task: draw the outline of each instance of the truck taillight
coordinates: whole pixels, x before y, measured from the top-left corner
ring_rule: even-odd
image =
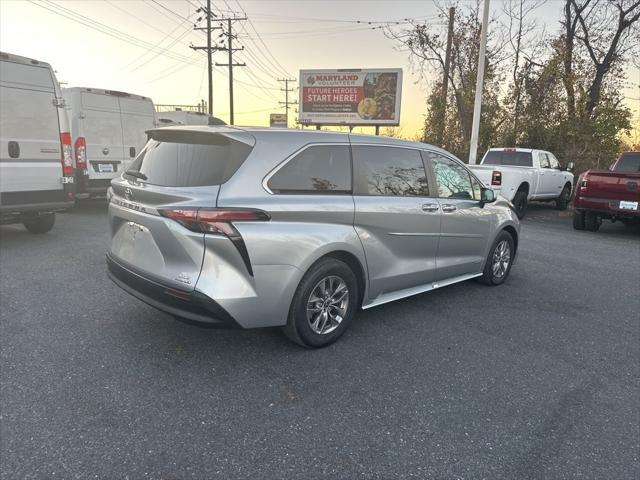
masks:
[[[62,149],[61,159],[63,170],[63,176],[74,176],[73,160],[71,140],[71,136],[69,132],[64,132],[60,134],[61,146],[61,151]]]
[[[75,142],[74,148],[75,154],[76,168],[85,170],[87,168],[86,157],[86,142],[84,137],[78,137]]]
[[[157,211],[163,216],[176,221],[188,229],[193,231],[205,233],[223,234],[229,237],[239,236],[239,232],[233,227],[233,222],[244,221],[266,221],[270,220],[270,216],[265,212],[260,210],[231,208],[227,209],[190,208],[180,209],[162,209]]]
[[[493,186],[501,186],[502,176],[501,172],[496,170],[495,169],[492,173],[491,184]]]

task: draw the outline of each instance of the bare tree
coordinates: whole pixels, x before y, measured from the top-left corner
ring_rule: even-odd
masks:
[[[579,27],[576,31],[575,37],[584,45],[593,64],[594,70],[593,76],[587,91],[586,114],[590,117],[599,103],[605,78],[631,49],[637,48],[640,42],[640,33],[637,22],[640,18],[640,0],[585,0],[582,4],[575,0],[567,0],[570,4]],[[591,3],[590,9],[586,8]]]
[[[546,0],[508,0],[503,3],[503,12],[508,19],[506,27],[508,43],[512,51],[511,60],[511,92],[512,96],[510,100],[512,105],[509,141],[507,143],[516,145],[520,130],[520,117],[522,108],[522,95],[523,83],[526,76],[522,71],[529,69],[532,64],[538,64],[534,59],[541,53],[544,36],[544,32],[541,32],[535,20],[528,19],[534,11],[546,3]]]

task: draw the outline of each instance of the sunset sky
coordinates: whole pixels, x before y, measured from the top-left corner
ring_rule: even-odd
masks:
[[[189,44],[206,45],[204,34],[193,30],[193,24],[201,14],[195,12],[201,0],[167,0],[43,1],[37,5],[25,0],[0,0],[0,49],[6,52],[32,57],[52,64],[60,81],[69,85],[119,90],[151,97],[157,104],[194,104],[207,97],[206,55],[189,49]],[[401,27],[407,18],[428,22],[438,29],[440,22],[435,5],[427,0],[405,1],[287,1],[213,0],[213,5],[223,14],[234,12],[247,15],[251,21],[235,23],[238,43],[246,48],[235,56],[235,61],[247,62],[247,67],[234,69],[236,124],[268,125],[269,113],[284,111],[278,102],[285,99],[276,78],[287,76],[297,79],[300,68],[404,68],[401,116],[402,135],[412,136],[421,128],[428,86],[411,67],[407,53],[399,50],[392,40],[386,38],[378,22],[399,21]],[[227,68],[216,67],[214,73],[214,115],[228,120]],[[562,4],[557,1],[549,1],[535,12],[539,23],[549,32],[556,32]],[[630,66],[626,100],[636,116],[640,113],[640,71]],[[214,61],[226,63],[226,52],[214,53]],[[492,13],[499,15],[502,3],[493,0]]]

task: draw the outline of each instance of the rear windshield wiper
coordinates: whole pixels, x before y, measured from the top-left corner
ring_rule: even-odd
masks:
[[[143,173],[138,171],[132,170],[127,170],[126,172],[125,170],[125,175],[127,175],[144,180],[146,180],[148,179],[146,175]]]

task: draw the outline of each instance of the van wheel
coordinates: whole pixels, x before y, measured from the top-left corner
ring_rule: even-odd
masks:
[[[297,289],[290,308],[287,324],[284,328],[285,334],[293,341],[303,346],[311,348],[318,348],[326,346],[334,342],[341,336],[351,323],[358,305],[359,294],[357,280],[352,270],[344,262],[331,258],[325,258],[316,263],[304,276]]]
[[[515,195],[512,202],[515,208],[516,214],[519,219],[522,219],[525,215],[527,207],[528,201],[527,197],[527,193],[521,190],[515,193]]]
[[[601,217],[594,213],[590,212],[586,212],[585,217],[585,229],[594,232],[598,231],[601,225],[602,221]]]
[[[482,275],[479,279],[480,282],[490,286],[495,286],[503,283],[509,275],[515,253],[513,237],[507,231],[502,231],[497,237],[492,246],[489,252]]]
[[[559,197],[555,201],[557,211],[558,210],[567,210],[570,200],[571,192],[571,188],[565,186],[562,191]]]
[[[577,230],[584,230],[585,228],[585,213],[576,211],[574,212],[573,221],[573,228]]]
[[[23,224],[27,230],[31,233],[36,234],[43,234],[49,232],[53,228],[55,221],[55,213],[46,213],[32,218],[24,219]]]

